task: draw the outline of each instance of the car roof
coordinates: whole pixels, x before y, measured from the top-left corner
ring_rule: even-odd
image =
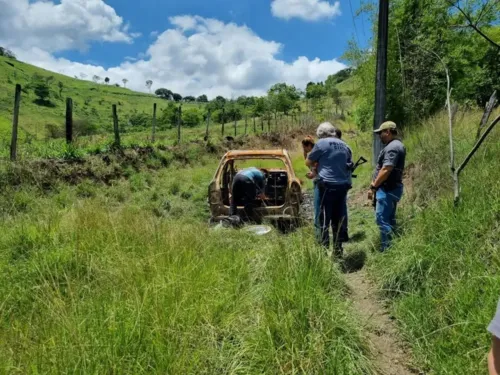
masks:
[[[246,156],[251,156],[255,157],[262,156],[276,156],[281,157],[286,156],[288,155],[287,150],[283,149],[278,149],[266,150],[262,149],[260,150],[232,150],[226,153],[226,157],[232,158]]]

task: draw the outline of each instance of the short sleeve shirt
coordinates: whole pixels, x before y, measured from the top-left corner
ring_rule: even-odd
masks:
[[[260,170],[254,167],[250,167],[252,168],[246,168],[237,173],[241,174],[252,180],[257,187],[261,192],[263,192],[265,187],[265,177],[264,173]]]
[[[493,319],[490,323],[488,327],[488,330],[490,333],[498,338],[500,338],[500,302],[499,300],[497,307],[496,313]]]
[[[377,166],[373,178],[374,181],[378,174],[383,167],[391,166],[393,169],[388,178],[384,183],[383,187],[389,190],[392,190],[402,183],[403,179],[403,174],[405,166],[406,150],[402,142],[397,139],[395,139],[386,145],[380,153],[377,162]]]
[[[351,170],[349,166],[352,162],[352,154],[350,149],[345,142],[337,138],[323,138],[318,141],[311,152],[308,156],[308,159],[318,163],[318,176],[322,181],[336,185],[351,185]]]

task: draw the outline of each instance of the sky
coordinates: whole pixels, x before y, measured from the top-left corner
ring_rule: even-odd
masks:
[[[283,82],[302,88],[310,81],[324,81],[327,76],[347,67],[341,58],[349,40],[354,39],[365,47],[371,36],[371,27],[366,16],[354,16],[364,0],[93,0],[0,0],[0,46],[11,49],[21,60],[49,70],[82,79],[91,80],[94,76],[109,77],[112,83],[126,84],[129,89],[148,92],[145,81],[153,80],[152,90],[163,87],[184,95],[206,95],[210,98],[220,95],[230,98],[246,95],[263,95],[274,83]]]

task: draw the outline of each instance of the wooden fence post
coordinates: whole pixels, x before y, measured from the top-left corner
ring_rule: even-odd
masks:
[[[245,126],[244,135],[248,134],[247,133],[248,123],[248,115],[246,111],[246,104],[245,107]]]
[[[66,101],[66,143],[68,144],[72,143],[73,139],[73,102],[71,98],[67,98]]]
[[[181,140],[181,131],[182,113],[182,104],[180,104],[178,110],[178,120],[177,118],[178,126],[178,130],[177,143],[180,144]]]
[[[225,128],[225,109],[223,106],[222,113],[222,136],[224,136]]]
[[[112,107],[113,120],[114,134],[114,145],[118,147],[120,147],[121,143],[120,140],[119,125],[117,112],[117,108],[116,104],[113,104]]]
[[[19,114],[21,95],[21,85],[17,84],[16,83],[15,94],[14,108],[13,119],[12,134],[10,154],[10,160],[15,161],[17,157],[17,146],[18,126]]]
[[[263,115],[262,113],[260,117],[261,121],[261,131],[263,134],[264,130],[264,120]]]
[[[152,128],[152,143],[156,142],[155,141],[156,124],[157,108],[157,103],[154,103],[153,107],[153,111]]]
[[[207,118],[206,128],[205,139],[208,140],[209,134],[209,128],[211,113],[212,112],[208,111]]]

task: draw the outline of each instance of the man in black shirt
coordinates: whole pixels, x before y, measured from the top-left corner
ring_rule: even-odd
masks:
[[[394,122],[389,121],[384,123],[374,132],[380,135],[382,143],[386,145],[378,157],[376,169],[370,186],[369,199],[373,199],[374,193],[376,200],[376,221],[380,229],[381,237],[381,252],[385,251],[390,245],[396,225],[396,211],[397,205],[401,198],[403,193],[403,175],[405,164],[406,150],[402,142],[396,138],[397,134],[397,128]]]

